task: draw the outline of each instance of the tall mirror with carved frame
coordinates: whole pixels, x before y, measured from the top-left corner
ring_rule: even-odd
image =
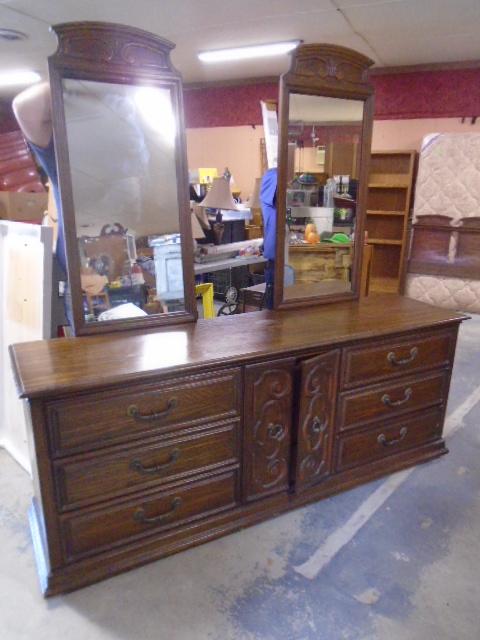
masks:
[[[374,61],[352,50],[332,45],[313,44],[301,45],[292,52],[290,69],[280,80],[278,189],[277,194],[277,239],[274,286],[274,308],[288,308],[358,298],[362,263],[362,250],[364,242],[364,214],[373,114],[373,88],[368,79],[368,70]]]
[[[65,231],[66,253],[74,332],[78,335],[196,320],[192,249],[192,236],[188,197],[188,178],[184,132],[181,76],[169,61],[172,43],[142,30],[108,23],[80,22],[53,26],[59,42],[57,50],[49,59],[54,137]]]

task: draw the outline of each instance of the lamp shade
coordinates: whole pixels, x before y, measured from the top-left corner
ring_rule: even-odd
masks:
[[[211,187],[203,201],[200,204],[200,206],[216,209],[233,210],[238,210],[230,189],[230,181],[222,177],[214,179]]]
[[[261,208],[260,196],[260,192],[261,178],[256,178],[252,194],[249,200],[249,204],[250,208]]]

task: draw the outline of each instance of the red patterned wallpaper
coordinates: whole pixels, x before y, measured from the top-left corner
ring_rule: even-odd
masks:
[[[373,82],[376,90],[375,97],[375,119],[397,119],[474,116],[480,115],[480,69],[466,69],[462,70],[451,70],[394,74],[373,77]]]
[[[185,119],[187,128],[251,125],[262,125],[262,119],[260,105],[260,100],[278,100],[278,85],[274,83],[256,84],[196,89],[184,89]]]
[[[375,119],[400,119],[473,116],[480,115],[480,69],[456,70],[402,73],[377,76],[372,78],[376,91]],[[219,87],[207,89],[184,89],[186,126],[190,128],[249,125],[257,125],[262,124],[259,100],[275,100],[278,96],[278,87],[276,83]]]
[[[476,116],[480,116],[480,69],[464,69],[379,75],[372,78],[376,91],[375,120],[394,119]],[[186,127],[191,128],[250,125],[262,125],[260,100],[278,100],[278,86],[275,82],[254,84],[196,89],[185,89],[184,94]],[[7,132],[17,128],[9,102],[0,100],[0,132]]]

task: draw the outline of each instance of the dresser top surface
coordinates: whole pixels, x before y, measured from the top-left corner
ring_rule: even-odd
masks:
[[[370,296],[360,302],[344,302],[286,311],[265,311],[228,316],[158,330],[119,332],[103,335],[73,338],[65,338],[16,344],[11,349],[19,392],[22,397],[53,396],[128,382],[147,380],[153,376],[202,370],[207,366],[247,362],[260,358],[280,356],[314,348],[323,348],[349,342],[458,322],[466,318],[463,314],[438,308],[392,294]]]

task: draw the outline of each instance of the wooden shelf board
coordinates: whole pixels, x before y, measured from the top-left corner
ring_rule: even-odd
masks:
[[[402,217],[406,215],[406,211],[388,210],[367,210],[367,215],[387,216],[402,216]]]
[[[377,277],[371,276],[369,284],[369,293],[375,292],[377,293],[381,292],[386,293],[397,293],[399,289],[399,279],[391,277]]]
[[[397,246],[401,246],[402,244],[402,240],[385,239],[377,238],[368,238],[367,241],[368,244],[389,245]]]
[[[412,154],[416,154],[416,150],[373,150],[375,151],[371,151],[371,155],[387,155],[385,156],[400,155],[411,156]]]
[[[378,183],[374,182],[376,183],[369,183],[367,188],[386,189],[407,189],[410,185],[406,183]]]

